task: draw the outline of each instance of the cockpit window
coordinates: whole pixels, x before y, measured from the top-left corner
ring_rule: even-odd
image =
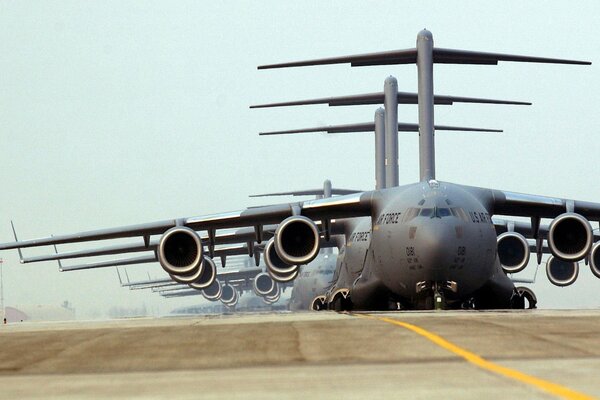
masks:
[[[451,213],[456,217],[461,219],[465,221],[469,221],[469,219],[466,213],[462,208],[458,207],[455,207],[450,209]]]
[[[450,209],[446,208],[437,208],[436,211],[436,217],[441,217],[439,218],[447,217],[451,215]]]
[[[423,217],[431,217],[433,214],[433,208],[422,208],[419,215]]]
[[[419,213],[419,208],[417,208],[411,207],[406,210],[403,216],[403,222],[407,222],[415,218]]]

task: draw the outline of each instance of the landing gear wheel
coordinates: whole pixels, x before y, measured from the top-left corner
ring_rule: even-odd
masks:
[[[352,310],[352,304],[349,298],[350,297],[346,297],[341,293],[337,293],[332,300],[328,305],[329,309],[337,312],[348,311]]]
[[[511,305],[513,309],[537,309],[537,298],[532,290],[528,288],[524,287],[517,287],[513,296],[511,300]]]
[[[313,301],[310,308],[312,311],[321,311],[327,309],[327,304],[325,301],[325,297],[323,296],[319,296],[312,300]]]
[[[523,302],[523,309],[527,308],[528,309],[536,309],[537,307],[537,298],[535,294],[531,289],[524,287],[517,287],[516,290]]]

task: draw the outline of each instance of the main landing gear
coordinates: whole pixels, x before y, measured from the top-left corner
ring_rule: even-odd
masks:
[[[516,287],[514,291],[513,297],[511,299],[511,304],[513,309],[537,309],[537,298],[532,290],[526,287]]]

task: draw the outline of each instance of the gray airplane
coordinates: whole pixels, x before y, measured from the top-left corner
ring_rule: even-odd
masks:
[[[331,198],[250,208],[228,213],[185,218],[2,244],[0,250],[56,244],[141,236],[148,244],[152,235],[161,235],[157,249],[159,263],[169,273],[184,277],[194,273],[202,263],[203,247],[198,231],[207,231],[210,253],[217,230],[236,227],[254,227],[258,243],[262,241],[262,226],[277,223],[273,238],[266,247],[264,255],[269,267],[283,278],[298,275],[297,265],[310,263],[318,255],[322,235],[326,241],[340,231],[346,235],[346,245],[338,260],[339,280],[348,283],[336,305],[343,309],[386,309],[399,306],[414,309],[459,307],[467,303],[476,308],[511,308],[521,306],[519,294],[503,268],[501,248],[497,243],[497,231],[491,215],[501,215],[532,218],[527,230],[536,241],[536,253],[541,254],[542,235],[541,218],[552,219],[545,238],[556,262],[548,264],[547,271],[557,283],[575,272],[577,263],[588,256],[593,273],[600,277],[600,253],[589,220],[600,219],[600,204],[566,199],[516,193],[508,191],[472,187],[435,180],[433,96],[433,63],[496,64],[500,61],[538,62],[572,64],[591,64],[586,62],[434,48],[431,32],[423,31],[418,34],[416,48],[405,50],[263,66],[259,69],[338,63],[349,63],[353,66],[416,63],[418,72],[420,179],[417,183]],[[519,243],[528,243],[512,224],[508,231],[514,240],[509,253],[519,254]],[[346,269],[349,276],[341,279]]]

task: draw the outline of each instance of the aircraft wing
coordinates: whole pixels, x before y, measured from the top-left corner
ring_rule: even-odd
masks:
[[[61,272],[72,271],[101,268],[130,265],[147,263],[158,262],[158,258],[155,252],[154,253],[135,257],[123,258],[112,260],[103,261],[83,264],[66,266],[61,264],[59,269]],[[214,250],[214,257],[222,257],[240,255],[247,255],[249,251],[247,245],[241,246],[228,246],[220,248]],[[61,258],[56,258],[57,260],[61,260]]]
[[[150,236],[161,234],[173,227],[182,226],[198,231],[213,232],[218,229],[253,227],[277,224],[284,219],[293,215],[302,215],[314,220],[370,216],[373,192],[362,192],[343,196],[300,202],[249,208],[239,211],[201,216],[165,220],[156,222],[63,235],[0,244],[0,250],[15,249],[51,245],[133,237],[143,237],[146,243],[150,243]]]
[[[488,201],[488,210],[490,210],[490,214],[497,215],[549,218],[554,218],[559,215],[566,212],[574,212],[580,214],[590,220],[600,220],[600,203],[567,199],[561,198],[519,193],[507,191],[490,189],[479,189],[479,191],[486,191],[482,198]]]

